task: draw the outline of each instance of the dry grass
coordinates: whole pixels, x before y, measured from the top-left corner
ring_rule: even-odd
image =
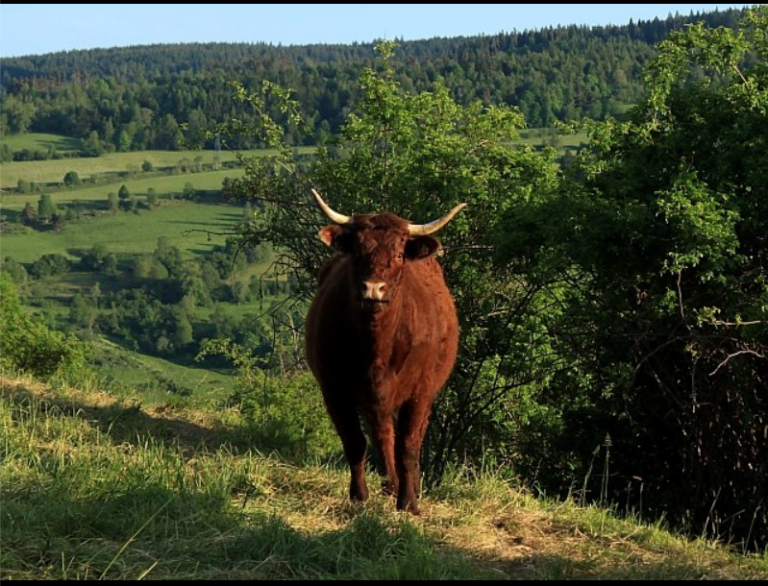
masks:
[[[378,479],[371,475],[372,499],[363,505],[347,501],[347,472],[338,463],[295,466],[250,450],[235,411],[206,412],[175,406],[142,408],[134,398],[119,400],[99,390],[55,389],[25,378],[1,378],[0,430],[5,438],[1,463],[3,500],[8,503],[3,518],[2,577],[32,579],[101,577],[122,579],[155,578],[225,579],[587,579],[768,579],[768,556],[740,556],[713,542],[687,540],[654,526],[615,518],[610,511],[538,499],[488,474],[468,481],[465,474],[453,473],[421,500],[422,517],[395,512],[394,501],[378,492]],[[99,524],[88,517],[90,509],[105,515]]]

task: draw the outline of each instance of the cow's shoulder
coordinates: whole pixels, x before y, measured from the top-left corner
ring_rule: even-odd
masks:
[[[318,286],[322,286],[327,280],[335,278],[340,278],[338,275],[343,271],[348,261],[347,255],[337,254],[324,262],[320,268],[317,275],[317,282]]]

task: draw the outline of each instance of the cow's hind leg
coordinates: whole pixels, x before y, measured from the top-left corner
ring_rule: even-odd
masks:
[[[417,503],[420,483],[420,466],[419,461],[421,449],[429,418],[431,406],[431,402],[423,400],[417,401],[409,401],[402,406],[399,412],[396,441],[396,454],[397,470],[400,480],[397,503],[397,510],[405,510],[416,515],[420,514]]]
[[[362,430],[357,412],[353,406],[343,402],[335,403],[326,400],[326,408],[340,437],[351,474],[349,493],[351,500],[364,501],[368,500],[369,494],[365,479],[365,459],[367,446],[365,436]]]

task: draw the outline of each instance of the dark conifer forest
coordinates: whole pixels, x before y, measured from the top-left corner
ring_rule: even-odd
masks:
[[[374,42],[348,45],[275,46],[261,43],[164,44],[61,52],[0,60],[0,133],[47,132],[85,139],[84,154],[181,148],[180,124],[193,136],[225,121],[247,114],[233,98],[232,80],[256,90],[265,80],[294,90],[305,117],[320,135],[337,133],[361,92],[356,82],[364,68],[375,64]],[[557,121],[597,119],[619,114],[642,96],[642,71],[659,41],[692,21],[704,20],[708,26],[735,26],[742,11],[728,11],[683,15],[606,27],[563,26],[500,34],[397,42],[396,80],[405,91],[419,93],[443,84],[458,103],[508,104],[519,108],[529,127],[550,127]],[[286,140],[295,143],[305,140],[296,129],[286,128]],[[234,147],[261,146],[245,142]]]

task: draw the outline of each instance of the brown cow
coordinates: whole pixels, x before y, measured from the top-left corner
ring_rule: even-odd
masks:
[[[365,479],[366,440],[360,424],[360,415],[366,420],[384,461],[387,477],[384,490],[397,495],[397,509],[419,514],[417,503],[420,480],[419,456],[433,402],[448,378],[456,359],[459,331],[454,301],[444,281],[442,270],[434,256],[441,246],[430,234],[445,226],[466,204],[459,204],[443,217],[426,225],[415,225],[393,214],[368,214],[349,217],[332,211],[313,188],[312,193],[323,212],[335,223],[320,230],[319,237],[324,243],[340,252],[325,263],[320,271],[317,291],[306,318],[306,352],[308,363],[321,387],[327,410],[341,439],[351,472],[350,499],[364,501],[369,497]]]

